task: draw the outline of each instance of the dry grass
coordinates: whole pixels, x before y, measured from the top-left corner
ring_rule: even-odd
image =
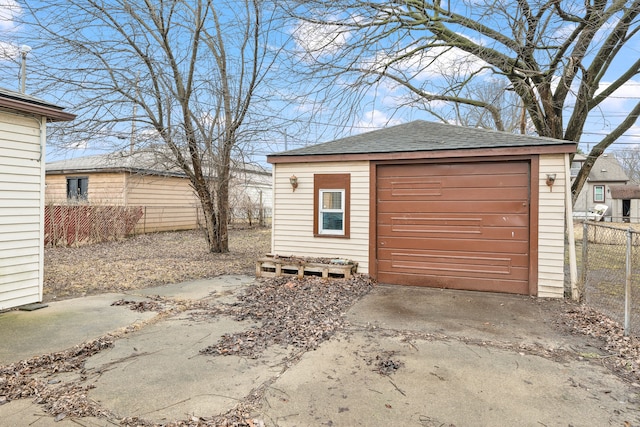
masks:
[[[46,248],[45,253],[44,300],[50,301],[108,292],[119,292],[202,278],[212,277],[225,274],[255,274],[255,260],[270,251],[270,229],[253,228],[255,229],[230,229],[230,254],[213,254],[208,252],[205,240],[201,230],[159,233],[134,236],[122,241],[104,243],[73,248]]]

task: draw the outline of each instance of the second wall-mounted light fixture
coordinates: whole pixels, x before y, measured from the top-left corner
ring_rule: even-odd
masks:
[[[546,174],[546,185],[549,186],[550,190],[551,192],[552,190],[552,188],[555,182],[556,176],[556,174]]]
[[[292,175],[289,180],[292,187],[292,190],[294,193],[298,186],[298,178],[294,175]]]

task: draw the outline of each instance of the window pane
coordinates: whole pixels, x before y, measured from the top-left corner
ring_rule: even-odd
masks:
[[[594,201],[596,202],[600,202],[604,201],[604,186],[595,186],[594,189]]]
[[[326,213],[326,212],[322,214],[322,219],[323,223],[322,225],[322,229],[327,230],[343,230],[343,213]]]
[[[323,192],[322,201],[322,205],[323,203],[322,209],[341,209],[342,193],[340,192]]]

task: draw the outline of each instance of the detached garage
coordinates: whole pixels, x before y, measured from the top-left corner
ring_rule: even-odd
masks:
[[[274,165],[274,197],[272,252],[281,256],[338,257],[358,261],[358,272],[368,274],[382,283],[559,297],[564,296],[564,238],[570,154],[577,148],[573,142],[461,127],[415,120],[410,123],[269,156],[268,161]]]

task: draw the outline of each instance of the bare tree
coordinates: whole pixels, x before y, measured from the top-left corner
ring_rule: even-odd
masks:
[[[640,72],[640,58],[622,58],[625,46],[638,41],[640,1],[618,1],[596,0],[581,2],[571,0],[545,1],[498,1],[352,0],[292,0],[288,2],[290,14],[301,22],[298,32],[304,60],[313,65],[314,74],[339,85],[338,96],[352,102],[356,91],[362,93],[373,85],[392,84],[405,89],[407,100],[398,103],[401,107],[426,105],[428,110],[443,120],[447,120],[440,107],[444,104],[460,109],[483,109],[497,130],[505,130],[501,108],[492,100],[481,97],[475,88],[489,77],[499,80],[519,97],[521,104],[538,135],[579,142],[588,118],[600,114],[601,104]],[[637,121],[640,110],[639,100],[622,121],[594,146],[572,186],[574,203],[596,159]],[[303,41],[308,34],[316,35],[312,43]]]
[[[176,0],[160,1],[138,0],[43,0],[27,4],[22,28],[28,28],[34,53],[30,81],[38,81],[41,91],[58,94],[72,104],[72,110],[79,115],[72,128],[58,129],[61,140],[77,144],[85,140],[94,145],[101,139],[108,145],[122,139],[131,144],[132,151],[153,151],[159,160],[178,168],[188,177],[204,211],[207,241],[211,252],[228,252],[229,192],[230,164],[235,150],[246,145],[251,134],[247,127],[247,119],[259,101],[257,94],[272,61],[266,38],[272,21],[260,0]]]
[[[627,175],[633,184],[640,184],[640,146],[635,146],[628,149],[614,151],[613,153],[616,158],[619,162],[624,171]]]

